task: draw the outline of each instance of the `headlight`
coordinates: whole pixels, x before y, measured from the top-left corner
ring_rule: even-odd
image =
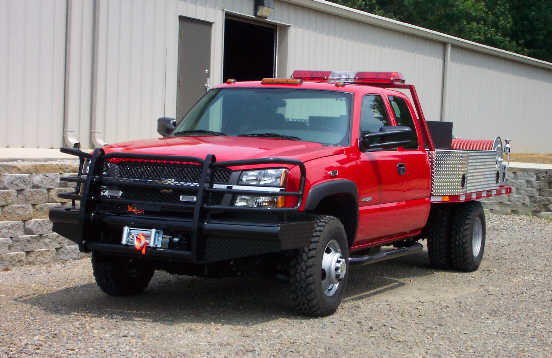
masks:
[[[273,169],[251,170],[243,171],[241,175],[239,180],[239,184],[248,185],[256,185],[265,186],[282,187],[284,186],[288,171],[288,169],[284,168],[279,168],[277,169]]]
[[[256,190],[253,186],[259,186],[258,191],[277,192],[283,190],[287,177],[288,169],[284,168],[278,168],[276,169],[267,169],[243,171],[239,180],[239,185],[244,185],[251,186],[251,190]],[[237,195],[234,201],[234,205],[238,207],[279,208],[285,206],[285,196],[279,196],[245,195]]]
[[[270,208],[276,208],[284,206],[283,196],[256,196],[240,195],[236,197],[234,204],[237,207],[247,207]]]

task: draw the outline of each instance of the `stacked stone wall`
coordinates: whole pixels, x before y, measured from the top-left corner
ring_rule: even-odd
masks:
[[[58,260],[67,260],[79,258],[80,254],[77,245],[58,234],[52,232],[52,225],[48,218],[49,208],[65,205],[69,205],[66,200],[58,198],[57,194],[61,191],[71,191],[67,184],[60,181],[60,177],[77,171],[77,167],[73,160],[66,162],[16,162],[0,163],[0,268],[29,264],[40,264]]]
[[[532,215],[552,219],[552,169],[516,168],[510,168],[507,175],[507,182],[513,189],[512,194],[507,196],[501,196],[487,199],[483,201],[485,207],[492,212],[503,214],[513,214]]]

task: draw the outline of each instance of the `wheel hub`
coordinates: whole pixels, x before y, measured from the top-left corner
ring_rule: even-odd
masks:
[[[322,277],[321,284],[324,294],[328,296],[333,296],[339,287],[341,281],[345,278],[347,269],[347,262],[343,257],[339,245],[336,240],[331,240],[326,246],[322,260]]]
[[[482,223],[479,217],[476,217],[474,221],[472,233],[472,246],[473,256],[474,258],[478,256],[481,250],[483,235]]]

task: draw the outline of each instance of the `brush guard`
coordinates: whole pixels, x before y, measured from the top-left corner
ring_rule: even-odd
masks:
[[[118,230],[125,226],[179,230],[189,233],[189,250],[173,249],[148,249],[146,257],[163,257],[175,260],[197,263],[203,263],[304,247],[310,239],[313,227],[312,217],[298,212],[303,200],[306,176],[305,166],[301,161],[285,158],[268,158],[217,162],[214,155],[209,154],[203,159],[195,157],[123,153],[105,153],[100,147],[91,154],[81,151],[77,148],[62,148],[61,152],[79,157],[78,175],[60,179],[75,184],[74,192],[60,193],[58,197],[72,200],[72,208],[55,208],[50,210],[50,218],[53,223],[53,230],[79,244],[80,251],[96,250],[121,255],[140,255],[139,251],[132,247],[99,239],[101,232],[107,229]],[[182,183],[162,183],[145,180],[128,180],[103,176],[104,161],[156,161],[196,165],[201,166],[201,174],[197,183],[184,187],[188,191],[192,191],[196,198],[195,202],[160,202],[154,204],[174,209],[192,211],[191,217],[169,217],[145,215],[124,215],[96,210],[98,205],[107,203],[137,206],[153,203],[119,198],[102,198],[99,187],[120,185],[128,187],[178,191],[183,189]],[[229,185],[225,188],[213,187],[213,173],[215,169],[246,166],[250,165],[275,165],[298,166],[300,171],[299,189],[295,192],[287,191],[270,192],[257,190],[238,190]],[[297,201],[293,207],[273,208],[241,207],[206,202],[206,197],[209,193],[296,197]],[[279,216],[276,221],[262,222],[242,220],[211,220],[209,215],[214,212],[219,213],[270,213]],[[88,173],[84,176],[83,171],[88,160]],[[76,201],[81,202],[77,208]]]

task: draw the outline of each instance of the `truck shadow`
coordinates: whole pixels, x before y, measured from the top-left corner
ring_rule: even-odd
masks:
[[[154,277],[150,286],[144,294],[132,297],[111,297],[103,294],[93,282],[31,297],[27,296],[17,297],[16,301],[38,307],[43,310],[56,315],[79,315],[128,321],[157,322],[170,325],[188,322],[197,323],[211,322],[221,324],[248,326],[281,318],[302,320],[307,319],[296,315],[286,292],[286,283],[272,280],[256,278],[236,278],[214,279],[195,278],[184,276],[173,276],[159,271]],[[352,267],[349,284],[343,304],[353,301],[369,304],[377,300],[379,295],[385,292],[400,289],[404,284],[401,280],[410,279],[433,274],[433,270],[428,267],[427,256],[421,253],[378,264]]]

